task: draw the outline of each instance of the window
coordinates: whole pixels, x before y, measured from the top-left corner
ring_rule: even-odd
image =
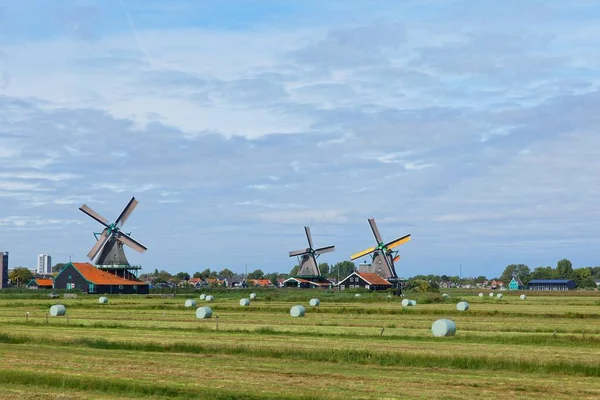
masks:
[[[118,289],[119,287],[119,289],[123,289],[123,285],[119,285]]]
[[[68,275],[68,278],[69,280],[72,279],[72,275]]]
[[[365,289],[370,289],[370,285],[365,285]]]
[[[69,290],[70,290],[75,288],[75,284],[73,283],[67,283],[66,285],[66,289]]]

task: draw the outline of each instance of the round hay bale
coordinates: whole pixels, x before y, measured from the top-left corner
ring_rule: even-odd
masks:
[[[431,328],[432,332],[435,337],[441,337],[454,336],[456,331],[456,325],[454,321],[447,319],[440,319],[433,323]]]
[[[199,296],[200,300],[205,300],[206,296],[206,294],[202,294]]]
[[[310,306],[315,307],[320,305],[320,300],[316,298],[314,298],[310,300],[309,303]]]
[[[447,299],[451,298],[450,297],[449,294],[445,293],[443,293],[442,296],[442,298]]]
[[[197,320],[198,319],[202,319],[211,318],[212,314],[212,310],[210,307],[205,306],[197,308],[196,313]]]
[[[250,297],[250,300],[255,300],[257,295],[255,294],[257,293],[251,293],[249,297]]]
[[[390,299],[390,298],[394,297],[391,295],[387,295],[386,298]]]
[[[195,307],[196,305],[196,301],[192,299],[189,299],[185,301],[185,307],[188,308]]]
[[[103,296],[99,298],[98,301],[99,304],[107,304],[108,302],[108,298],[104,296]]]
[[[494,293],[489,293],[489,297],[494,297]]]
[[[478,293],[480,294],[477,296],[482,297],[485,295],[483,293]]]
[[[245,307],[249,306],[250,304],[250,300],[246,298],[244,298],[239,301],[240,306]]]
[[[356,295],[355,293],[355,297],[361,297],[361,294],[357,293]]]
[[[416,306],[416,301],[414,300],[407,299],[403,299],[401,303],[402,306],[405,307]]]
[[[500,299],[504,296],[503,295],[502,293],[498,293],[496,297],[499,299]]]
[[[521,300],[524,300],[528,297],[524,294],[521,294],[520,297]]]
[[[210,302],[212,302],[214,298],[212,295],[208,295],[205,297],[205,301]]]
[[[51,306],[50,311],[50,316],[56,317],[57,316],[64,316],[66,313],[66,307],[63,305],[62,305],[58,304],[60,305],[55,305]]]
[[[469,310],[469,303],[468,303],[464,301],[460,301],[462,302],[457,303],[456,307],[458,311],[465,311]]]
[[[290,311],[290,315],[293,317],[303,317],[305,314],[305,309],[304,307],[300,305],[296,305],[296,306],[291,307]]]

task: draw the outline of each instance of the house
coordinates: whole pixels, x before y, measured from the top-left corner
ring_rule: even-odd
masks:
[[[204,283],[203,279],[201,278],[191,278],[188,281],[187,280],[188,284],[196,288],[197,288],[201,287]]]
[[[27,283],[26,287],[30,289],[52,289],[53,287],[53,279],[41,278],[33,278]]]
[[[338,285],[340,290],[352,289],[356,289],[360,288],[370,290],[384,290],[392,288],[392,284],[385,279],[374,273],[368,273],[354,272],[341,281]]]
[[[513,276],[510,283],[509,284],[509,290],[522,290],[525,288],[521,280],[517,277]]]
[[[560,279],[536,279],[528,282],[528,290],[547,291],[563,291],[575,289],[576,285],[574,281],[570,280]]]
[[[253,286],[268,287],[272,287],[274,286],[270,279],[252,279],[248,282]]]
[[[493,291],[495,289],[504,290],[505,288],[504,282],[500,281],[492,280],[490,283],[490,287]]]
[[[318,279],[310,280],[306,279],[297,277],[291,277],[283,281],[283,286],[290,288],[314,288],[327,289],[333,286],[332,285],[331,282],[322,278],[317,280]]]
[[[128,275],[129,279],[117,276],[114,274],[101,270],[88,263],[68,263],[54,280],[54,289],[70,290],[75,289],[80,290],[85,293],[106,294],[149,294],[149,284],[135,279],[133,275]]]

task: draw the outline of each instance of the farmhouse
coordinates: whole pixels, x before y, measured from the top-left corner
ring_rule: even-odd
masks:
[[[520,290],[524,289],[524,286],[520,279],[517,277],[513,276],[510,283],[509,284],[509,290]]]
[[[40,278],[34,278],[28,283],[27,283],[26,287],[30,289],[52,289],[53,287],[53,281],[52,279]]]
[[[576,285],[574,281],[570,280],[552,280],[554,279],[542,280],[532,280],[528,282],[528,290],[547,291],[563,291],[575,289]]]
[[[322,279],[316,280],[310,280],[302,278],[296,277],[292,277],[283,281],[283,286],[286,287],[309,288],[319,288],[326,289],[331,287],[331,283],[327,280]]]
[[[88,263],[68,263],[54,280],[54,289],[61,289],[65,290],[75,289],[80,290],[85,293],[108,294],[149,294],[149,286],[147,283],[132,279],[135,278],[132,274],[129,280],[104,271],[99,269]]]
[[[368,273],[354,272],[347,277],[338,284],[340,290],[352,289],[356,289],[361,288],[369,290],[384,290],[392,288],[392,284],[385,279],[374,273]]]

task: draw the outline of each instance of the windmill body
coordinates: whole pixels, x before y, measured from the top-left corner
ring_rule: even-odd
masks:
[[[296,276],[301,278],[305,278],[313,280],[324,280],[318,267],[317,259],[319,255],[330,252],[335,251],[335,246],[330,246],[314,249],[311,233],[309,227],[305,227],[305,232],[309,247],[305,249],[290,252],[289,257],[299,257],[299,264],[298,272]]]
[[[101,224],[104,228],[101,233],[95,234],[97,241],[88,254],[89,259],[95,261],[96,267],[126,278],[130,279],[135,276],[132,271],[140,269],[142,267],[132,267],[127,260],[124,250],[125,245],[143,254],[148,248],[121,230],[122,227],[139,202],[133,197],[113,224],[85,204],[79,208],[83,212]]]
[[[376,273],[381,277],[396,285],[397,292],[400,293],[400,282],[394,265],[398,261],[399,257],[395,248],[411,240],[411,234],[405,235],[387,243],[384,242],[374,219],[372,218],[368,220],[374,237],[376,241],[376,245],[351,256],[352,261],[365,256],[370,255],[372,259],[371,264],[367,267],[369,270],[364,272]]]

